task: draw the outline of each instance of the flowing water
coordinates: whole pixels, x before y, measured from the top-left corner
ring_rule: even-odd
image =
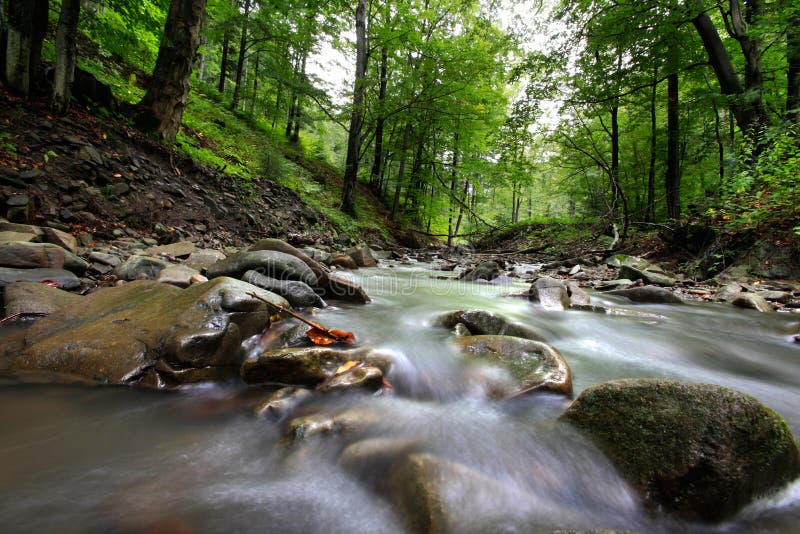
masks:
[[[306,413],[338,414],[348,410],[366,410],[374,422],[368,435],[413,442],[414,450],[446,461],[448,475],[442,481],[447,502],[456,513],[452,525],[455,532],[548,532],[558,529],[614,529],[653,532],[800,532],[800,482],[778,494],[754,503],[729,522],[712,526],[685,522],[643,508],[635,495],[598,451],[569,428],[554,421],[569,402],[560,396],[541,394],[505,402],[491,401],[448,343],[449,332],[429,326],[432,318],[443,312],[471,308],[491,310],[541,330],[571,365],[576,395],[593,384],[622,377],[660,377],[725,385],[753,395],[786,417],[795,434],[800,436],[800,346],[789,341],[800,320],[797,315],[759,314],[725,305],[634,305],[606,295],[592,294],[593,302],[648,313],[642,317],[610,316],[582,311],[546,312],[525,300],[501,297],[516,288],[431,279],[431,272],[420,267],[396,265],[392,268],[361,269],[352,275],[375,300],[370,306],[329,308],[318,316],[328,326],[354,331],[361,343],[391,350],[396,362],[388,377],[396,393],[377,397],[361,394],[330,396],[303,408]],[[200,386],[173,395],[116,388],[6,386],[0,389],[0,523],[4,532],[160,531],[329,533],[340,532],[404,532],[407,518],[390,503],[391,484],[353,475],[336,461],[343,448],[355,438],[345,433],[309,440],[289,453],[277,445],[285,423],[254,419],[248,409],[259,397],[243,395],[241,386]]]

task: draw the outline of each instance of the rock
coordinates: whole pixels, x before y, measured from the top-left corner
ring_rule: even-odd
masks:
[[[450,329],[454,328],[459,324],[463,324],[472,335],[488,335],[511,336],[540,341],[544,339],[540,333],[526,326],[511,322],[506,318],[484,310],[461,310],[444,314],[432,320],[432,326],[443,327]]]
[[[453,335],[457,337],[471,336],[473,335],[466,326],[462,323],[457,323],[453,329]]]
[[[488,261],[480,264],[474,269],[466,272],[461,276],[461,279],[467,281],[473,281],[482,280],[491,281],[499,275],[501,271],[499,264],[494,261]]]
[[[764,291],[758,291],[756,294],[768,301],[777,302],[783,304],[787,303],[791,301],[793,297],[792,293],[787,291],[771,290]]]
[[[63,231],[54,228],[44,227],[42,229],[44,233],[44,239],[47,243],[51,243],[63,248],[76,255],[78,252],[78,243],[75,237]]]
[[[733,300],[743,291],[743,287],[739,284],[734,282],[726,284],[720,288],[714,293],[713,300],[715,302],[729,302]]]
[[[258,403],[254,408],[254,414],[258,417],[270,417],[275,419],[279,419],[285,417],[295,409],[300,404],[312,396],[312,392],[306,389],[293,387],[283,387],[270,395]]]
[[[359,268],[354,259],[348,255],[342,254],[333,254],[332,259],[332,264],[338,267],[346,269],[353,270]]]
[[[579,264],[575,264],[569,271],[568,274],[571,276],[573,276],[577,274],[582,270],[580,265]]]
[[[301,250],[308,256],[314,260],[324,265],[328,266],[332,265],[332,255],[325,251],[315,248],[307,247]]]
[[[654,321],[658,321],[666,319],[666,316],[638,311],[619,308],[614,308],[598,305],[589,304],[585,305],[576,304],[571,306],[571,309],[580,311],[584,311],[609,315],[633,318],[642,320],[643,323],[648,324],[653,324]]]
[[[203,250],[199,250],[190,254],[186,260],[185,265],[199,271],[204,271],[219,261],[223,260],[227,257],[223,253],[215,250],[207,249]]]
[[[586,305],[590,304],[591,300],[589,295],[584,291],[580,287],[577,283],[573,282],[569,282],[567,285],[567,289],[569,294],[570,302],[570,307],[578,305]]]
[[[305,283],[297,281],[281,281],[261,274],[255,271],[248,271],[242,276],[242,280],[277,294],[283,297],[294,307],[315,307],[322,308],[327,307],[325,303],[313,289]]]
[[[410,438],[395,438],[377,437],[358,441],[346,447],[341,453],[338,460],[338,464],[351,473],[368,482],[379,482],[385,479],[387,471],[395,461],[415,452],[419,445],[417,440]]]
[[[346,254],[350,256],[359,267],[372,267],[377,266],[377,261],[373,255],[371,250],[366,246],[359,246],[347,250]]]
[[[121,258],[117,256],[97,251],[94,251],[89,254],[89,259],[90,261],[113,267],[119,266],[122,262]]]
[[[628,298],[631,302],[646,303],[682,303],[683,301],[676,294],[669,290],[664,288],[648,285],[649,286],[626,288],[628,289],[619,289],[607,292],[610,294],[622,296]]]
[[[770,312],[774,311],[772,305],[761,296],[755,293],[745,292],[747,293],[741,293],[730,302],[735,306],[743,308],[756,310],[760,312]]]
[[[68,290],[80,287],[81,283],[74,273],[61,269],[17,269],[0,267],[0,289],[13,282],[33,282],[38,283],[44,281],[53,281],[58,283],[60,288]]]
[[[264,239],[251,246],[249,250],[253,251],[264,250],[270,250],[291,255],[300,260],[308,266],[317,278],[317,282],[315,287],[323,288],[326,286],[328,278],[328,271],[324,266],[308,255],[282,240],[269,238],[271,239]]]
[[[377,367],[368,363],[357,365],[357,366],[344,372],[336,374],[331,377],[316,388],[317,391],[323,393],[354,389],[363,389],[371,391],[377,391],[383,387],[383,372]]]
[[[624,288],[633,285],[633,281],[628,279],[618,279],[616,280],[612,280],[599,282],[595,287],[596,290],[601,291],[607,291]]]
[[[69,306],[80,306],[81,297],[63,290],[35,282],[18,282],[9,284],[5,287],[3,296],[6,317],[17,313],[28,314],[51,314],[62,308]]]
[[[779,415],[750,396],[716,385],[682,383],[656,379],[629,379],[604,383],[585,390],[560,418],[585,433],[605,452],[631,484],[635,486],[649,505],[662,507],[680,515],[718,521],[730,516],[754,498],[774,491],[800,475],[800,452],[789,427]]]
[[[175,243],[153,247],[146,249],[145,253],[150,256],[157,256],[162,255],[175,258],[187,257],[194,253],[198,250],[194,243],[186,241],[180,241]]]
[[[30,199],[28,195],[22,194],[14,195],[9,197],[6,201],[6,205],[9,207],[24,207],[29,205]]]
[[[24,233],[12,231],[0,231],[0,244],[15,242],[41,242],[41,238],[39,235],[32,233]]]
[[[261,331],[268,318],[267,305],[245,294],[248,290],[267,293],[244,282],[223,277],[210,282],[183,289],[150,281],[137,281],[112,288],[102,289],[81,298],[81,306],[61,309],[35,322],[26,333],[26,349],[12,362],[11,369],[20,380],[61,383],[82,382],[168,388],[199,380],[229,378],[236,375],[242,357],[241,344],[243,340]]]
[[[367,347],[348,349],[339,349],[313,346],[315,347],[289,348],[264,351],[257,357],[246,360],[241,367],[241,378],[249,384],[273,383],[291,385],[315,386],[332,377],[340,366],[349,361],[363,361],[372,363],[380,369],[387,371],[391,364],[390,356]]]
[[[266,332],[261,341],[261,346],[264,351],[293,347],[306,347],[312,344],[306,334],[310,327],[304,323],[298,321],[294,323],[283,321],[277,323],[272,324],[268,332]]]
[[[0,219],[0,232],[11,232],[29,235],[35,235],[41,237],[45,236],[42,228],[34,225],[13,223]]]
[[[150,280],[157,278],[160,272],[164,269],[170,266],[170,262],[158,258],[141,255],[134,255],[114,269],[114,273],[119,279],[128,281],[145,279]]]
[[[90,145],[84,145],[80,147],[75,155],[75,159],[78,161],[89,163],[95,166],[104,166],[104,159],[94,146]]]
[[[312,270],[301,260],[283,252],[262,250],[264,251],[247,251],[239,252],[223,260],[217,262],[208,268],[206,275],[211,279],[221,276],[230,276],[238,278],[246,272],[252,270],[279,280],[292,280],[304,282],[310,286],[316,285],[317,279]]]
[[[361,304],[366,304],[372,301],[363,288],[354,282],[334,275],[328,275],[327,285],[323,288],[324,296],[330,299],[336,299]]]
[[[530,300],[539,302],[545,310],[566,310],[570,304],[570,299],[568,291],[565,285],[559,280],[549,277],[539,277],[532,285],[530,291]]]
[[[670,275],[655,265],[651,264],[644,259],[633,257],[626,257],[621,263],[619,270],[618,279],[643,280],[646,284],[672,287],[676,282],[675,277]]]
[[[54,245],[39,243],[19,242],[0,243],[0,267],[60,269],[64,267],[66,256],[66,251],[60,247]]]
[[[159,272],[156,278],[157,282],[170,284],[179,287],[184,288],[190,286],[194,276],[199,275],[198,271],[187,266],[183,265],[174,265],[170,264]]]
[[[487,389],[492,397],[501,398],[514,397],[524,393],[545,390],[571,396],[572,390],[571,370],[559,352],[550,345],[537,341],[508,336],[494,335],[482,335],[456,338],[456,344],[462,353],[470,358],[506,369],[510,376],[486,376]]]
[[[317,414],[295,418],[289,422],[279,445],[286,447],[292,447],[304,442],[311,438],[326,435],[331,435],[347,433],[360,433],[380,423],[382,419],[381,414],[372,410],[361,408],[353,408],[340,413],[332,417]]]

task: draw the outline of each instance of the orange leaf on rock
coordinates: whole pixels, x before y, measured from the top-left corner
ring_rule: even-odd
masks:
[[[337,340],[332,337],[325,331],[315,327],[310,329],[306,333],[307,337],[316,345],[329,345],[335,342]]]
[[[342,374],[349,371],[354,368],[362,364],[364,362],[350,360],[343,364],[338,368],[334,374],[334,376]]]

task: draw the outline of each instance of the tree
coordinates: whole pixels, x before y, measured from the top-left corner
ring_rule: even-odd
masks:
[[[353,215],[355,214],[355,191],[359,167],[363,114],[363,106],[366,93],[364,83],[367,65],[366,34],[366,0],[358,0],[355,15],[356,37],[356,68],[353,89],[352,109],[349,129],[346,161],[341,208],[343,212]]]
[[[5,79],[8,87],[11,91],[26,97],[36,92],[38,79],[41,73],[41,53],[43,41],[47,30],[48,12],[48,0],[10,0],[7,5],[7,19],[8,23],[6,47]]]
[[[189,79],[197,50],[200,43],[199,32],[207,0],[172,0],[165,25],[164,32],[151,82],[143,99],[137,106],[138,110],[137,124],[144,129],[158,133],[165,141],[174,142],[180,127],[183,112],[185,108],[190,88]]]
[[[56,38],[56,55],[53,85],[51,100],[51,108],[55,113],[65,114],[69,107],[71,94],[71,86],[74,76],[76,60],[76,45],[77,29],[81,4],[80,0],[63,0],[60,13]]]

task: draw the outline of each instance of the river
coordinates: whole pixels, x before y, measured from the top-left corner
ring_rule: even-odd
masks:
[[[351,274],[374,299],[368,306],[331,307],[318,314],[326,326],[354,331],[360,343],[391,350],[396,362],[388,377],[395,394],[377,397],[359,394],[323,398],[304,408],[306,412],[337,414],[352,408],[367,410],[377,418],[372,435],[414,441],[416,450],[478,473],[485,484],[455,475],[443,481],[457,510],[454,532],[549,532],[559,529],[614,529],[644,532],[800,532],[800,483],[752,504],[733,519],[716,526],[685,522],[659,512],[646,511],[632,491],[597,450],[572,430],[554,421],[569,402],[560,395],[540,394],[503,402],[490,400],[449,344],[449,332],[429,326],[432,319],[443,312],[472,308],[490,310],[545,332],[547,341],[562,353],[572,369],[575,395],[593,384],[622,377],[659,377],[724,385],[752,395],[785,416],[796,436],[800,433],[800,345],[789,342],[800,321],[799,315],[758,313],[722,304],[634,305],[622,299],[592,292],[593,303],[643,312],[645,316],[614,316],[582,311],[547,312],[522,299],[502,298],[516,287],[433,279],[426,267],[395,264],[390,268],[362,269]],[[3,386],[0,391],[0,522],[4,532],[220,532],[224,531],[300,533],[404,532],[405,518],[374,488],[338,465],[339,452],[350,442],[346,433],[307,442],[288,455],[278,445],[284,423],[254,419],[249,409],[259,397],[244,395],[239,384],[194,387],[172,395],[127,389],[50,386]]]

